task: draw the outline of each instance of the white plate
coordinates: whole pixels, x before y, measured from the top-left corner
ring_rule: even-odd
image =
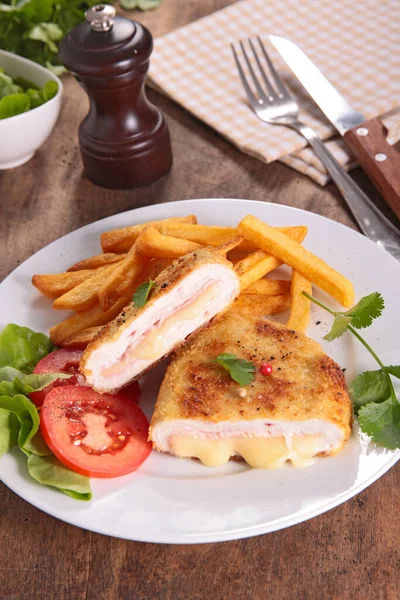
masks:
[[[75,501],[55,490],[40,485],[28,477],[24,455],[17,450],[3,456],[0,462],[0,475],[5,484],[31,504],[64,521],[103,534],[146,542],[191,543],[222,541],[258,535],[296,524],[326,511],[354,496],[386,472],[399,459],[400,451],[380,450],[355,430],[346,448],[335,457],[322,458],[306,469],[296,469],[288,465],[277,471],[255,470],[235,461],[217,469],[208,468],[195,461],[180,459],[154,452],[141,468],[131,475],[111,480],[92,480],[93,500],[89,503]],[[377,290],[383,294],[386,304],[384,315],[364,334],[386,364],[398,364],[398,333],[400,326],[398,303],[400,292],[400,265],[388,254],[361,235],[337,223],[314,214],[283,206],[243,200],[213,199],[170,203],[141,208],[99,221],[67,235],[38,252],[13,272],[0,286],[1,327],[11,321],[44,332],[64,316],[52,310],[50,303],[32,288],[30,280],[33,273],[60,272],[76,261],[99,251],[99,234],[103,231],[149,220],[194,213],[202,224],[235,225],[245,215],[250,213],[276,226],[306,224],[310,229],[304,245],[354,281],[357,298]],[[323,344],[326,350],[346,371],[349,378],[361,370],[376,368],[373,360],[354,339],[347,335],[330,344],[321,341],[332,320],[319,308],[313,312],[309,335]],[[162,375],[162,366],[145,378],[141,404],[149,415]],[[318,296],[333,306],[333,302],[322,292]]]

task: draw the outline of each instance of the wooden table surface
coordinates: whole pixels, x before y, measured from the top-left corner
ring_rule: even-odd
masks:
[[[335,509],[312,520],[279,532],[248,539],[215,544],[173,546],[131,542],[95,534],[61,522],[35,508],[0,484],[0,600],[133,600],[268,599],[396,599],[400,598],[399,503],[400,469],[398,465],[361,494]],[[128,209],[181,199],[211,197],[240,197],[294,206],[325,215],[356,229],[340,195],[332,185],[322,188],[278,162],[267,166],[243,154],[181,108],[152,91],[148,94],[163,110],[167,116],[173,140],[174,164],[172,171],[160,181],[143,189],[118,191],[99,189],[83,178],[77,143],[77,127],[87,111],[87,99],[74,80],[69,76],[65,81],[65,96],[61,117],[51,137],[28,164],[0,175],[2,261],[0,265],[1,279],[32,254],[50,242],[83,225]],[[164,0],[160,8],[150,13],[130,13],[151,29],[155,37],[230,4],[233,0]],[[372,196],[374,192],[360,171],[354,175]]]

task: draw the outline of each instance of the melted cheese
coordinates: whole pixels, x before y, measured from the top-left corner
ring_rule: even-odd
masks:
[[[231,456],[240,456],[253,468],[275,469],[280,467],[289,459],[295,467],[305,467],[312,463],[315,456],[322,451],[324,443],[323,436],[318,434],[305,434],[303,435],[292,435],[289,448],[284,436],[277,436],[265,438],[256,436],[248,437],[237,437],[214,439],[197,438],[189,435],[172,435],[170,439],[170,447],[172,452],[179,457],[185,457],[198,458],[205,466],[216,467],[221,466],[227,462]]]
[[[170,330],[180,326],[183,321],[191,321],[201,313],[206,311],[216,292],[217,284],[212,284],[205,289],[194,301],[189,303],[172,315],[164,320],[161,326],[153,328],[148,335],[144,336],[143,340],[132,350],[132,357],[140,359],[155,359],[164,354],[167,350],[164,341]]]
[[[214,283],[206,288],[194,301],[189,303],[164,320],[159,326],[155,326],[147,333],[142,338],[136,346],[126,352],[125,356],[116,364],[104,370],[103,374],[105,377],[115,375],[123,372],[130,363],[135,360],[156,360],[164,355],[168,349],[166,345],[167,334],[170,334],[172,330],[181,326],[183,322],[192,320],[202,313],[206,312],[217,291],[218,284]]]

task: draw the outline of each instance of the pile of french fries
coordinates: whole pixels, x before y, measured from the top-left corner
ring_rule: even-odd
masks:
[[[301,293],[305,291],[311,294],[313,283],[329,293],[345,307],[353,305],[354,291],[351,282],[301,245],[307,233],[307,226],[275,228],[250,215],[246,216],[236,228],[201,225],[193,214],[179,218],[171,218],[118,229],[102,233],[100,239],[102,253],[73,264],[66,272],[56,274],[34,275],[31,282],[43,295],[53,300],[53,307],[58,310],[71,310],[75,313],[50,329],[50,337],[55,345],[64,348],[84,348],[104,325],[116,317],[132,300],[132,296],[139,285],[158,276],[173,260],[197,249],[207,247],[227,257],[232,263],[239,279],[241,292],[238,301],[242,310],[270,315],[290,309],[287,326],[297,331],[305,332],[310,318],[310,301]],[[266,277],[283,263],[292,267],[292,281]]]

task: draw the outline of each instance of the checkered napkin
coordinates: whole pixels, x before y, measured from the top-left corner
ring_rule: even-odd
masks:
[[[155,49],[151,59],[150,80],[159,89],[224,136],[241,150],[266,162],[271,162],[278,159],[323,185],[329,180],[324,167],[308,147],[303,137],[288,128],[261,123],[249,107],[233,61],[230,43],[259,35],[270,50],[275,66],[286,81],[300,104],[300,117],[318,133],[341,164],[348,168],[352,166],[350,157],[344,144],[268,41],[269,33],[287,37],[300,46],[356,110],[360,111],[368,118],[380,116],[389,131],[388,141],[393,144],[400,139],[400,49],[399,42],[400,0],[279,0],[241,0],[241,1],[155,40]]]

